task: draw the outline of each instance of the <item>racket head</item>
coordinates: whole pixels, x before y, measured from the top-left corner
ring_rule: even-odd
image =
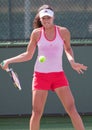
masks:
[[[20,90],[21,90],[21,87],[20,82],[18,76],[16,72],[14,72],[12,68],[8,69],[7,71],[10,75],[14,85],[16,85],[14,86]]]

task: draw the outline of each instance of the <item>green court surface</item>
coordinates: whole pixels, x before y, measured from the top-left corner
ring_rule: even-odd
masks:
[[[41,126],[40,130],[74,130],[74,129],[71,123],[70,118],[66,116],[60,116],[62,117],[58,116],[54,117],[56,116],[47,117],[49,116],[45,116],[43,117],[42,118],[41,122]],[[0,130],[29,130],[29,122],[30,118],[28,117],[9,117],[11,118],[7,117],[1,117],[0,120]],[[92,116],[82,116],[83,121],[86,129],[84,130],[92,130]]]

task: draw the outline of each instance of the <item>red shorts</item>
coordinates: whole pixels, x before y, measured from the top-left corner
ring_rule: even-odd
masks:
[[[54,91],[55,89],[60,87],[69,86],[69,85],[68,81],[64,72],[59,72],[45,73],[34,72],[32,86],[32,90],[50,90]]]

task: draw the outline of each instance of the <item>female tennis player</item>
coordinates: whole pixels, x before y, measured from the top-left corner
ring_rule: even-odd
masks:
[[[26,52],[12,58],[7,59],[4,61],[4,65],[1,69],[6,69],[7,68],[9,64],[17,62],[24,62],[32,59],[36,46],[38,46],[38,55],[34,68],[34,72],[32,86],[32,115],[30,121],[30,130],[39,130],[40,128],[40,120],[43,113],[44,108],[46,101],[48,93],[48,90],[54,91],[56,93],[64,107],[66,111],[70,117],[75,130],[85,130],[82,120],[76,109],[74,99],[70,89],[68,80],[64,72],[62,64],[63,49],[64,49],[69,62],[70,62],[71,67],[80,74],[87,70],[87,66],[84,65],[79,63],[75,62],[73,51],[70,44],[70,33],[68,29],[54,24],[54,12],[52,8],[48,5],[44,5],[39,8],[36,16],[33,23],[34,27],[34,29],[31,35],[29,43]],[[39,62],[39,56],[43,56],[42,55],[46,57],[46,61],[42,63]]]

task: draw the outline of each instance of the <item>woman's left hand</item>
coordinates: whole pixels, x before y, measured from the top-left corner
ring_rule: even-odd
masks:
[[[79,63],[73,62],[71,64],[72,68],[80,74],[82,74],[85,72],[82,72],[87,70],[87,66],[84,65]]]

